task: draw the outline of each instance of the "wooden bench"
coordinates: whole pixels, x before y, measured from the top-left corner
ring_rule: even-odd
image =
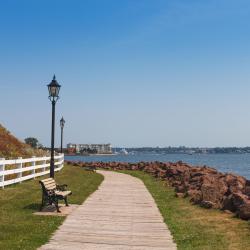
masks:
[[[54,204],[56,206],[57,212],[60,212],[59,208],[58,203],[59,200],[63,200],[65,201],[65,205],[68,206],[67,196],[72,194],[72,192],[68,190],[66,190],[67,185],[66,184],[60,185],[56,184],[55,180],[52,178],[46,178],[48,179],[40,180],[39,183],[41,184],[42,188],[42,202],[40,210],[45,206]]]
[[[82,169],[89,171],[94,171],[95,172],[96,171],[96,167],[94,166],[87,166]]]

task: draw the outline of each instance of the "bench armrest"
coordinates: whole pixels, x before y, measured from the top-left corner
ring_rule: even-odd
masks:
[[[62,191],[66,191],[67,184],[64,184],[60,185],[56,185],[57,190]]]

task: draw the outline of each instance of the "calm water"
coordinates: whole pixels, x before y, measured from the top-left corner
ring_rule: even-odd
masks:
[[[133,163],[141,161],[160,161],[164,162],[168,161],[175,162],[180,160],[187,163],[194,165],[206,165],[217,169],[222,172],[232,172],[243,176],[250,179],[250,154],[196,154],[192,155],[182,154],[147,154],[139,153],[134,155],[125,155],[103,156],[65,156],[66,161],[67,160],[83,161],[87,162],[98,161],[109,162],[113,161],[122,162],[129,162]]]

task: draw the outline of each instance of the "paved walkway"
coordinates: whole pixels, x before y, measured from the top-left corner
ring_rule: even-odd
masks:
[[[43,250],[65,250],[63,249],[72,250],[94,250],[96,249],[105,250],[175,250],[177,246],[173,242],[172,237],[164,222],[162,217],[151,195],[147,190],[142,181],[129,175],[122,174],[114,172],[102,171],[97,171],[105,176],[105,178],[98,190],[91,195],[85,202],[69,215],[64,222],[55,233],[50,242],[40,248]]]

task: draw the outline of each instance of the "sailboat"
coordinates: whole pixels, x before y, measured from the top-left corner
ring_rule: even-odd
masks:
[[[124,148],[119,152],[121,153],[119,154],[128,155],[128,151]]]

